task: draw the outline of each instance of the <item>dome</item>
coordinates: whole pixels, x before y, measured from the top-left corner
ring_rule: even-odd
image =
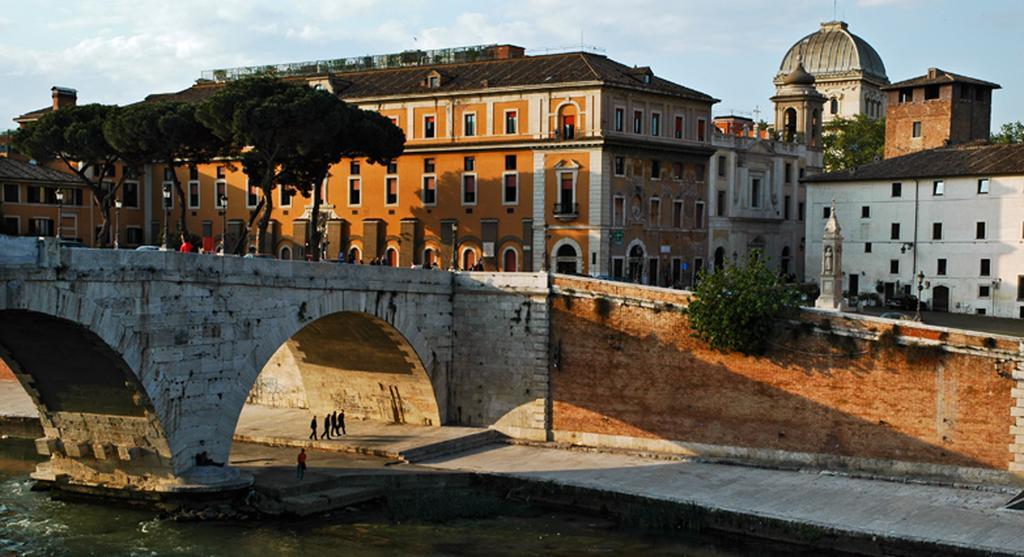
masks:
[[[779,69],[778,79],[789,75],[802,63],[806,70],[818,79],[858,74],[883,82],[888,83],[884,65],[880,57],[871,45],[859,37],[849,32],[845,22],[834,21],[822,23],[818,31],[803,38],[792,46],[785,55]]]
[[[815,82],[815,78],[805,70],[802,63],[798,62],[796,68],[787,75],[785,77],[783,81],[783,85],[813,85]]]

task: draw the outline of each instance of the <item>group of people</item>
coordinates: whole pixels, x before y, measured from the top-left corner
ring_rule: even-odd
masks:
[[[318,434],[318,427],[319,421],[316,416],[313,416],[310,423],[311,432],[309,436],[309,440],[326,439],[330,439],[334,436],[346,435],[345,416],[344,410],[340,410],[325,415],[323,421],[323,430]],[[306,468],[307,455],[303,447],[297,457],[297,467],[296,478],[302,481]]]

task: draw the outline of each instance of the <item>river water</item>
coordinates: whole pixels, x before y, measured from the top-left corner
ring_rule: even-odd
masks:
[[[674,533],[670,534],[625,529],[601,518],[520,508],[504,516],[453,519],[440,522],[415,520],[395,522],[379,509],[324,516],[313,520],[271,520],[224,522],[183,522],[161,517],[151,511],[52,500],[47,493],[32,491],[28,475],[35,463],[31,442],[0,440],[0,556],[243,556],[325,556],[366,557],[389,556],[567,556],[616,555],[722,557],[793,555],[793,549],[767,548],[756,542]]]

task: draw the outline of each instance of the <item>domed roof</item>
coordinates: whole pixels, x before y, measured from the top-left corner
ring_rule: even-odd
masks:
[[[861,38],[849,32],[845,21],[823,22],[819,30],[803,38],[792,46],[783,58],[777,79],[789,75],[801,62],[808,72],[820,80],[825,77],[838,76],[860,73],[885,83],[889,83],[884,65],[880,57],[873,47]]]
[[[787,75],[785,77],[783,81],[783,85],[813,85],[815,82],[815,78],[805,70],[802,63],[798,61],[796,68]]]

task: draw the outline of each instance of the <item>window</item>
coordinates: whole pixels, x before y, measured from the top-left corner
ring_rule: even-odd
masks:
[[[945,276],[947,272],[947,259],[943,258],[937,259],[937,265],[936,274],[939,276]]]
[[[719,177],[726,177],[726,157],[720,155],[717,159],[717,173]]]
[[[933,181],[933,196],[940,196],[944,195],[944,181],[940,180]]]
[[[837,98],[832,98],[830,101],[830,113],[833,114],[837,114],[839,111],[839,102]]]
[[[165,167],[164,170],[164,181],[174,182],[175,178],[175,174],[173,169]]]
[[[291,187],[281,186],[278,188],[279,192],[279,206],[284,208],[291,207],[293,198],[296,192],[296,190]],[[326,189],[322,187],[321,195],[326,199]]]
[[[784,214],[784,220],[791,220],[791,202],[792,200],[790,195],[786,195],[784,198],[783,210]]]
[[[976,239],[985,239],[986,235],[986,222],[976,222]]]
[[[475,170],[475,157],[468,156],[464,158],[464,171],[471,172]]]
[[[357,177],[349,177],[348,205],[352,207],[357,207],[361,205],[361,178]]]
[[[14,236],[20,235],[20,217],[3,217],[2,228],[0,228],[0,234],[4,234]]]
[[[870,218],[870,206],[862,206],[861,209],[861,218]]]
[[[28,236],[55,236],[54,220],[49,218],[31,218],[28,222],[29,225],[28,230]]]
[[[614,174],[617,176],[625,176],[625,157],[621,156],[616,156],[614,159]]]
[[[978,315],[985,315],[988,313],[987,312],[986,308],[976,308],[975,312],[977,316]]]
[[[984,178],[978,180],[977,185],[977,194],[989,194],[989,179]]]
[[[902,187],[902,183],[896,182],[891,184],[891,197],[901,197]]]
[[[988,298],[990,295],[990,289],[991,289],[990,285],[979,285],[978,293],[978,297],[983,298]]]
[[[122,203],[124,208],[139,208],[139,186],[138,182],[132,181],[126,181],[122,186]]]
[[[503,180],[503,203],[506,204],[513,205],[518,203],[518,174],[513,172],[504,173]]]
[[[42,188],[37,186],[26,186],[27,200],[26,198],[27,203],[33,204],[37,204],[41,203],[41,192]]]
[[[639,110],[635,110],[633,120],[633,134],[641,134],[642,132],[643,112]]]
[[[200,194],[200,182],[197,180],[190,180],[187,185],[188,189],[188,207],[191,209],[195,209],[200,208],[201,199]]]
[[[890,273],[893,274],[898,274],[899,272],[899,260],[895,259],[891,259],[893,260],[890,260]]]
[[[673,204],[672,223],[672,227],[679,229],[683,228],[683,218],[684,202],[681,200],[675,200]]]
[[[423,126],[424,138],[434,138],[436,133],[436,120],[434,115],[424,116],[424,124]]]
[[[684,165],[680,162],[674,162],[672,166],[672,173],[673,179],[678,180],[683,180]]]
[[[703,229],[705,226],[704,222],[705,212],[705,203],[701,201],[695,203],[695,228],[699,229]]]
[[[613,198],[612,219],[613,227],[620,228],[624,227],[625,221],[625,199],[622,195],[617,195]]]
[[[913,88],[904,88],[899,90],[898,99],[900,103],[904,103],[913,102]]]
[[[222,209],[226,208],[227,202],[227,182],[223,179],[219,179],[215,181],[215,208]]]
[[[900,223],[891,223],[891,233],[890,238],[893,240],[898,240],[900,237]]]
[[[941,222],[933,223],[932,238],[934,240],[942,240],[942,230],[943,230]]]
[[[398,178],[394,176],[389,176],[385,178],[385,205],[398,205],[399,189]]]
[[[216,169],[216,178],[219,179],[226,179],[226,168],[223,166],[218,166]]]
[[[618,132],[624,131],[624,108],[615,108],[614,119],[614,130]]]
[[[821,209],[823,209],[822,214],[822,219],[826,219],[830,218],[831,214],[831,207],[829,206],[825,206]]]
[[[1018,275],[1017,290],[1017,300],[1024,300],[1024,275]]]
[[[516,155],[506,155],[504,161],[505,159],[505,171],[513,171],[517,169],[517,159]]]
[[[517,110],[510,110],[505,112],[505,134],[517,134]]]
[[[655,136],[660,136],[660,113],[651,113],[650,135]]]
[[[20,187],[15,184],[4,184],[3,189],[3,199],[4,203],[20,203]]]
[[[704,164],[697,164],[695,167],[695,175],[696,181],[701,182],[705,182],[705,176],[706,170]]]
[[[750,194],[750,203],[752,208],[761,208],[761,179],[757,178],[753,178],[751,181]]]
[[[912,123],[912,138],[920,138],[922,135],[922,127],[920,121],[916,121]]]
[[[651,161],[651,171],[650,175],[651,179],[655,180],[659,180],[661,176],[661,161],[655,159]]]
[[[475,205],[477,200],[476,193],[476,176],[472,174],[464,174],[462,178],[462,205]]]
[[[701,142],[705,142],[706,128],[706,121],[703,119],[698,119],[697,124],[697,140]]]
[[[142,228],[138,226],[128,226],[125,230],[125,241],[127,245],[138,245],[142,244],[143,240]]]
[[[476,114],[472,112],[464,113],[464,118],[463,135],[469,137],[476,135]]]
[[[675,116],[675,122],[674,137],[678,139],[682,139],[684,135],[684,116]]]
[[[440,75],[430,75],[427,80],[427,84],[428,88],[436,89],[440,87]]]
[[[991,263],[990,259],[985,258],[980,260],[980,276],[990,276],[991,270]]]
[[[864,253],[872,253],[872,243],[870,242],[865,242],[864,247]]]
[[[435,158],[425,158],[423,161],[423,172],[427,174],[431,174],[435,172]]]
[[[612,257],[612,276],[615,278],[623,278],[624,274],[624,258],[620,256],[616,257]]]
[[[247,207],[252,208],[257,206],[258,202],[258,188],[253,185],[247,184]]]
[[[934,100],[940,97],[940,85],[926,85],[924,89],[924,100]]]
[[[716,201],[716,216],[720,217],[725,216],[726,204],[726,190],[717,190]]]
[[[423,176],[422,200],[424,205],[435,205],[437,201],[436,182],[436,178],[433,176]]]
[[[351,160],[350,163],[350,167],[349,171],[350,175],[356,176],[359,175],[361,170],[360,163],[358,160]]]
[[[393,161],[389,161],[386,166],[386,173],[389,174],[397,174],[397,162]]]
[[[792,183],[792,163],[787,162],[784,166],[784,179],[786,183]]]
[[[660,227],[660,198],[652,197],[649,202],[649,221],[651,227]]]
[[[803,221],[805,217],[805,203],[803,202],[799,202],[798,205],[798,217],[799,221]]]

